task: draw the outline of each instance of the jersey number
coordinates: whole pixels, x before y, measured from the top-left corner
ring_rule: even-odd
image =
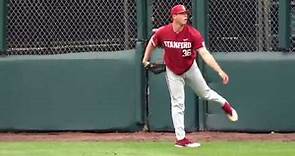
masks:
[[[191,56],[191,49],[184,49],[182,50],[183,54],[182,57],[186,57]]]

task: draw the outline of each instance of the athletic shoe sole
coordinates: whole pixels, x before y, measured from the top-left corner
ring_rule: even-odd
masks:
[[[182,148],[196,148],[201,146],[201,144],[199,143],[190,143],[192,144],[188,144],[184,146],[180,145],[177,145],[176,143],[175,147]]]
[[[227,116],[231,121],[236,122],[238,119],[238,115],[234,108],[232,108],[232,115],[227,114]]]

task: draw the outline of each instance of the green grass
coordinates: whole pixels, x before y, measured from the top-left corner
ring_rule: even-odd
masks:
[[[173,146],[173,143],[169,142],[0,142],[0,156],[295,156],[295,142],[204,142],[200,148],[191,149],[187,148],[177,148]]]

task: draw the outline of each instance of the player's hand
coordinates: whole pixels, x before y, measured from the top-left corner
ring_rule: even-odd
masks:
[[[224,85],[228,84],[229,80],[229,76],[223,71],[219,71],[221,72],[218,72],[218,74],[221,78],[223,82]]]
[[[148,61],[143,61],[142,63],[145,69],[146,68],[150,65],[150,62]]]

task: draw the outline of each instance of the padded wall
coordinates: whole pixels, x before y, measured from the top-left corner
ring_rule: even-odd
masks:
[[[231,123],[225,116],[217,104],[209,103],[207,106],[207,110],[205,113],[205,126],[208,130],[253,131],[295,131],[295,119],[294,115],[295,105],[294,101],[295,101],[294,91],[295,85],[295,54],[275,53],[215,53],[214,55],[220,64],[230,76],[230,83],[228,86],[224,86],[215,72],[207,68],[207,75],[210,86],[215,89],[232,103],[238,112],[239,114],[239,121],[236,123]]]
[[[124,130],[124,131],[141,129],[143,124],[142,111],[142,99],[140,71],[140,60],[134,49],[129,51],[96,53],[83,53],[47,56],[9,56],[0,58],[0,130]]]

